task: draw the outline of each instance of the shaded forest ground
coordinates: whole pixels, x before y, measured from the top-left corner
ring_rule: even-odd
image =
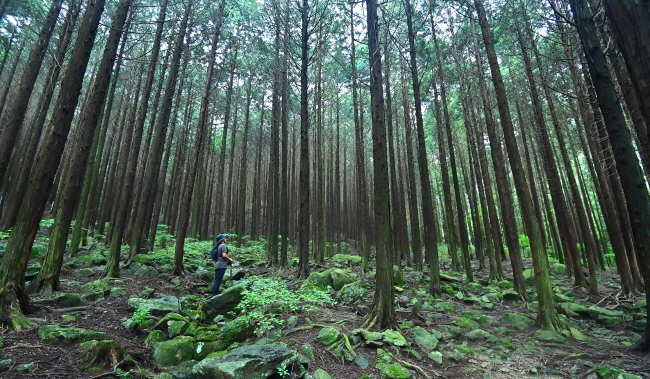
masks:
[[[430,377],[498,379],[534,377],[547,378],[650,378],[650,359],[630,350],[642,328],[645,311],[636,300],[618,298],[618,279],[613,269],[600,273],[599,284],[602,297],[588,299],[587,293],[579,288],[574,288],[563,274],[555,274],[553,279],[557,300],[589,306],[589,302],[605,309],[626,312],[620,322],[600,318],[596,320],[583,312],[569,317],[561,316],[567,328],[574,328],[564,336],[543,337],[533,325],[535,303],[507,300],[511,296],[507,283],[488,283],[485,271],[476,273],[476,284],[466,285],[461,276],[450,273],[448,261],[443,255],[443,297],[435,300],[426,294],[427,276],[407,268],[403,269],[405,283],[398,286],[396,293],[397,322],[409,346],[381,346],[399,360],[419,367]],[[105,339],[114,340],[126,349],[135,363],[125,368],[121,377],[152,378],[167,369],[159,367],[153,358],[154,348],[144,343],[152,327],[127,328],[124,323],[135,315],[128,301],[131,296],[158,298],[169,296],[198,299],[199,303],[209,298],[210,283],[200,279],[210,267],[209,242],[191,242],[185,246],[193,251],[186,255],[187,276],[179,280],[170,276],[173,245],[171,240],[166,248],[159,249],[134,273],[126,273],[102,294],[84,289],[84,285],[99,279],[106,247],[96,242],[80,256],[66,259],[62,273],[61,292],[82,295],[81,304],[74,307],[57,306],[58,293],[48,296],[36,295],[32,297],[39,310],[29,315],[36,324],[33,328],[18,333],[3,328],[0,361],[11,359],[11,365],[0,373],[3,378],[39,377],[44,378],[85,378],[118,377],[110,366],[100,367],[86,358],[89,350],[80,348],[78,343],[50,343],[39,338],[38,328],[50,324],[72,326],[105,333]],[[312,374],[322,368],[333,378],[382,377],[375,365],[379,350],[360,339],[353,349],[371,364],[364,370],[354,361],[347,361],[316,340],[322,327],[331,326],[350,336],[355,329],[361,328],[372,301],[374,281],[373,276],[360,273],[358,265],[353,265],[348,275],[357,276],[367,292],[360,302],[348,305],[333,303],[302,312],[275,312],[277,320],[284,320],[281,331],[267,331],[239,342],[239,346],[271,341],[268,336],[303,354],[303,345],[309,345],[315,350],[307,371]],[[259,244],[250,248],[232,249],[235,260],[248,265],[236,267],[249,281],[264,277],[285,281],[289,290],[297,292],[303,281],[296,281],[293,267],[283,271],[266,268],[262,249]],[[430,350],[413,341],[414,332],[419,326],[439,337],[438,346]],[[28,274],[33,274],[42,258],[45,235],[38,236]],[[349,264],[327,260],[323,265],[311,264],[312,273],[336,267],[345,269]],[[441,352],[442,365],[434,360],[434,351]],[[507,277],[512,279],[509,263],[504,261]],[[570,312],[558,302],[558,310],[565,315]],[[411,378],[425,377],[414,370],[410,370]],[[415,302],[420,306],[419,315],[412,313]],[[285,377],[298,377],[298,370]],[[525,266],[532,267],[531,261],[525,258]],[[149,316],[154,322],[161,318]]]

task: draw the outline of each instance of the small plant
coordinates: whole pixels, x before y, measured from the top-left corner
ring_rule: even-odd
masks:
[[[138,308],[134,313],[131,319],[126,320],[125,325],[126,327],[130,329],[134,329],[142,325],[143,325],[146,320],[150,315],[150,311],[147,309]]]
[[[276,368],[278,372],[278,374],[282,377],[289,376],[290,374],[290,372],[285,368],[279,365]]]
[[[45,219],[40,221],[39,225],[43,227],[51,227],[54,223],[54,219]]]

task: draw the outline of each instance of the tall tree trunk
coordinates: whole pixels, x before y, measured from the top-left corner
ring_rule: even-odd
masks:
[[[80,174],[86,170],[94,137],[99,138],[98,126],[105,103],[121,36],[132,0],[121,0],[118,4],[98,71],[98,76],[94,82],[92,87],[88,106],[81,117],[80,122],[77,126],[78,135],[75,148],[71,152],[71,163],[62,182],[62,186],[59,190],[60,203],[54,218],[55,221],[50,233],[50,239],[42,267],[36,279],[32,280],[27,290],[31,292],[43,292],[48,293],[59,290],[59,278],[69,232],[70,226],[81,191],[85,176]]]
[[[147,232],[144,228],[147,218],[151,217],[149,204],[156,190],[154,186],[158,182],[157,178],[163,153],[165,138],[171,115],[173,96],[175,92],[184,40],[187,28],[187,24],[192,5],[192,0],[190,0],[185,7],[184,13],[174,45],[172,56],[170,69],[160,107],[160,114],[156,121],[155,125],[150,125],[154,129],[149,156],[147,158],[146,167],[142,182],[143,186],[135,217],[134,227],[130,242],[130,246],[129,259],[131,259],[138,253],[143,241],[143,238]]]
[[[28,299],[24,291],[25,271],[33,243],[47,200],[47,196],[52,188],[55,175],[61,159],[81,90],[85,72],[98,28],[100,18],[104,8],[104,0],[91,0],[87,3],[86,10],[68,66],[59,97],[56,102],[50,123],[51,127],[35,162],[33,171],[30,175],[29,186],[15,227],[8,242],[4,257],[0,263],[0,299],[0,320],[10,323],[15,330],[20,330],[30,325],[30,321],[23,316],[21,306],[26,308]]]
[[[239,189],[238,212],[236,233],[238,240],[238,244],[241,248],[241,239],[245,231],[246,219],[245,214],[246,204],[247,180],[246,182],[248,157],[247,154],[248,138],[250,122],[250,110],[252,98],[251,86],[252,82],[252,70],[249,75],[247,90],[246,111],[245,115],[244,128],[241,152],[241,166],[239,172]],[[263,104],[264,100],[263,94],[261,103]]]
[[[413,30],[412,19],[412,6],[410,0],[405,0],[407,19],[411,76],[416,116],[416,122],[418,146],[418,161],[422,196],[423,210],[424,236],[425,253],[429,263],[430,281],[429,291],[431,295],[437,296],[440,292],[440,272],[437,242],[438,242],[437,231],[433,207],[432,192],[426,154],[426,150],[421,100],[419,75],[417,70],[416,53],[414,39],[415,35]],[[375,159],[375,165],[378,163]]]
[[[570,3],[576,25],[585,53],[589,70],[612,148],[617,170],[620,176],[634,235],[634,246],[639,257],[640,268],[645,282],[646,298],[650,301],[650,228],[650,197],[640,165],[635,153],[630,133],[626,126],[622,110],[607,66],[606,59],[598,40],[598,32],[590,11],[583,0],[571,0]],[[639,347],[646,352],[650,346],[650,318],[649,318]]]
[[[493,80],[501,122],[505,137],[506,146],[524,222],[529,235],[538,299],[538,314],[535,325],[544,329],[560,329],[559,320],[555,309],[548,270],[548,266],[540,232],[540,226],[535,218],[531,195],[527,184],[515,136],[503,81],[490,29],[482,0],[474,0],[477,11]],[[510,256],[513,261],[522,257]]]
[[[153,49],[151,53],[147,76],[145,81],[137,117],[134,125],[130,151],[128,157],[128,161],[125,172],[123,185],[120,190],[119,201],[116,205],[117,210],[116,216],[111,222],[111,226],[112,232],[109,252],[103,275],[109,277],[115,277],[119,276],[119,263],[123,236],[125,229],[133,192],[133,187],[142,139],[144,125],[146,118],[155,72],[158,65],[158,60],[164,23],[166,15],[168,0],[162,0],[158,18],[156,32],[153,43]]]
[[[41,30],[36,40],[32,47],[24,72],[21,82],[8,107],[2,111],[2,117],[0,120],[0,153],[0,186],[2,186],[12,153],[25,116],[30,98],[52,35],[57,23],[58,18],[63,0],[52,0],[49,10],[46,16]]]
[[[179,218],[177,236],[175,250],[175,263],[172,271],[172,275],[179,276],[185,275],[183,262],[184,248],[185,238],[189,221],[190,211],[190,203],[192,196],[199,162],[199,158],[203,145],[203,140],[205,136],[207,127],[208,108],[210,99],[216,52],[221,30],[224,20],[225,0],[221,0],[220,4],[211,47],[209,61],[207,69],[203,96],[201,102],[197,127],[197,132],[194,144],[194,149],[187,174],[186,185],[183,195]]]

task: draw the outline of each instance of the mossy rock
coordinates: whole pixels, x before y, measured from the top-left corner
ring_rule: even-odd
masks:
[[[570,303],[574,301],[575,300],[563,294],[555,293],[554,292],[553,297],[554,301],[557,303]]]
[[[162,298],[154,299],[144,299],[137,297],[132,297],[128,300],[128,304],[131,308],[136,309],[144,309],[148,310],[153,315],[160,316],[166,314],[170,312],[177,312],[179,309],[178,298],[174,296],[167,296]]]
[[[3,371],[8,369],[13,366],[13,360],[11,359],[8,359],[4,360],[0,360],[0,371]]]
[[[139,277],[151,277],[155,276],[159,274],[159,271],[153,267],[149,266],[143,265],[138,270],[133,273],[134,276]]]
[[[80,306],[82,303],[82,299],[80,295],[75,293],[61,293],[55,300],[55,304],[59,307],[64,308]]]
[[[402,334],[400,332],[393,330],[388,329],[382,333],[383,335],[383,342],[399,347],[407,346],[408,344],[406,340]]]
[[[249,345],[236,348],[224,355],[213,357],[209,357],[196,364],[192,369],[190,378],[195,379],[213,379],[217,378],[232,379],[265,379],[277,373],[277,367],[288,367],[298,361],[298,356],[297,352],[280,345],[268,344],[264,345]]]
[[[480,339],[486,339],[492,336],[490,333],[481,329],[477,329],[473,330],[467,334],[467,338],[472,341]]]
[[[438,311],[440,312],[447,313],[453,313],[454,311],[454,306],[450,302],[444,301],[440,301],[435,303],[433,307]]]
[[[597,319],[603,316],[610,317],[623,317],[623,312],[619,311],[615,311],[609,310],[595,305],[591,305],[587,310],[587,312],[591,318],[596,319]]]
[[[46,325],[39,327],[38,332],[39,338],[44,341],[58,345],[70,345],[95,339],[105,339],[105,333],[75,327],[54,325]]]
[[[393,268],[393,284],[396,286],[403,287],[405,284],[405,279],[404,275],[402,271],[398,266],[394,265]]]
[[[563,344],[566,343],[566,339],[561,335],[555,331],[551,330],[540,330],[535,331],[535,339],[540,342],[553,343],[559,343]]]
[[[503,315],[502,320],[504,324],[513,325],[517,330],[522,330],[526,329],[529,323],[532,323],[532,320],[526,315],[522,313],[514,312],[508,312]]]
[[[154,344],[154,362],[160,366],[165,367],[174,366],[184,361],[187,361],[193,358],[195,349],[192,338],[184,337],[178,337],[168,341],[159,342]]]
[[[219,315],[225,315],[236,310],[236,308],[243,298],[242,292],[246,289],[245,285],[242,284],[236,285],[225,290],[217,296],[213,296],[201,305],[201,308],[205,315],[205,320],[210,320]]]
[[[363,301],[366,297],[367,291],[365,287],[364,282],[360,281],[355,282],[344,285],[341,289],[336,295],[336,299],[337,303],[344,305],[350,305],[359,303]]]
[[[339,339],[341,335],[339,330],[335,328],[330,327],[326,327],[321,329],[317,337],[313,338],[317,341],[327,346],[331,345]]]
[[[193,359],[199,361],[206,358],[207,356],[215,351],[219,344],[217,341],[211,341],[206,342],[202,341],[196,342],[196,347]]]
[[[243,342],[252,335],[252,331],[249,320],[246,316],[241,316],[227,323],[222,329],[222,335],[219,343],[216,350],[224,350],[229,347],[232,343],[237,342]]]
[[[471,319],[465,317],[461,317],[456,319],[456,321],[460,327],[465,328],[471,329],[472,330],[479,329],[479,324],[475,321]]]
[[[346,263],[346,265],[348,261],[350,261],[354,264],[360,264],[362,261],[362,257],[357,255],[337,254],[330,258],[332,261],[340,263]]]
[[[165,335],[162,331],[158,330],[152,330],[148,335],[144,341],[145,346],[153,346],[155,343],[160,342],[167,340],[166,336]]]
[[[566,274],[566,266],[563,264],[557,263],[550,267],[550,270],[553,274],[560,275]]]
[[[430,350],[434,350],[438,345],[439,341],[435,336],[427,331],[423,328],[419,327],[415,327],[412,334],[413,340],[420,346]]]
[[[523,274],[524,280],[527,285],[535,285],[535,278],[534,271],[531,269],[525,269],[523,272]]]
[[[338,269],[331,269],[330,274],[332,281],[332,288],[338,291],[342,289],[345,285],[353,283],[358,280],[357,279],[356,275],[348,272],[349,271]]]
[[[504,300],[515,301],[521,300],[521,296],[515,290],[511,289],[507,289],[503,291],[502,290],[501,295]]]
[[[152,263],[152,258],[150,255],[146,254],[137,254],[133,257],[133,261],[137,262],[141,264],[147,265],[151,265]]]
[[[310,359],[314,359],[315,355],[314,350],[312,346],[308,344],[304,344],[301,348],[304,355]]]
[[[82,290],[87,293],[92,293],[110,291],[112,285],[110,279],[100,279],[87,283],[82,286]]]
[[[410,372],[399,363],[385,364],[387,363],[379,363],[375,366],[380,372],[383,377],[394,379],[403,379],[410,378],[411,376]]]
[[[89,278],[95,275],[95,270],[94,270],[91,268],[81,268],[83,269],[76,270],[74,275],[76,279],[77,278]]]
[[[330,375],[324,370],[322,369],[318,369],[312,375],[314,379],[332,379]]]
[[[195,330],[195,340],[200,341],[218,341],[221,337],[221,327],[217,325],[211,325],[207,327],[200,327]]]

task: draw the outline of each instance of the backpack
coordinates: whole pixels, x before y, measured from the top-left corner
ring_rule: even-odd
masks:
[[[218,248],[219,245],[217,245],[211,250],[211,254],[212,258],[215,262],[217,261],[219,257]]]

